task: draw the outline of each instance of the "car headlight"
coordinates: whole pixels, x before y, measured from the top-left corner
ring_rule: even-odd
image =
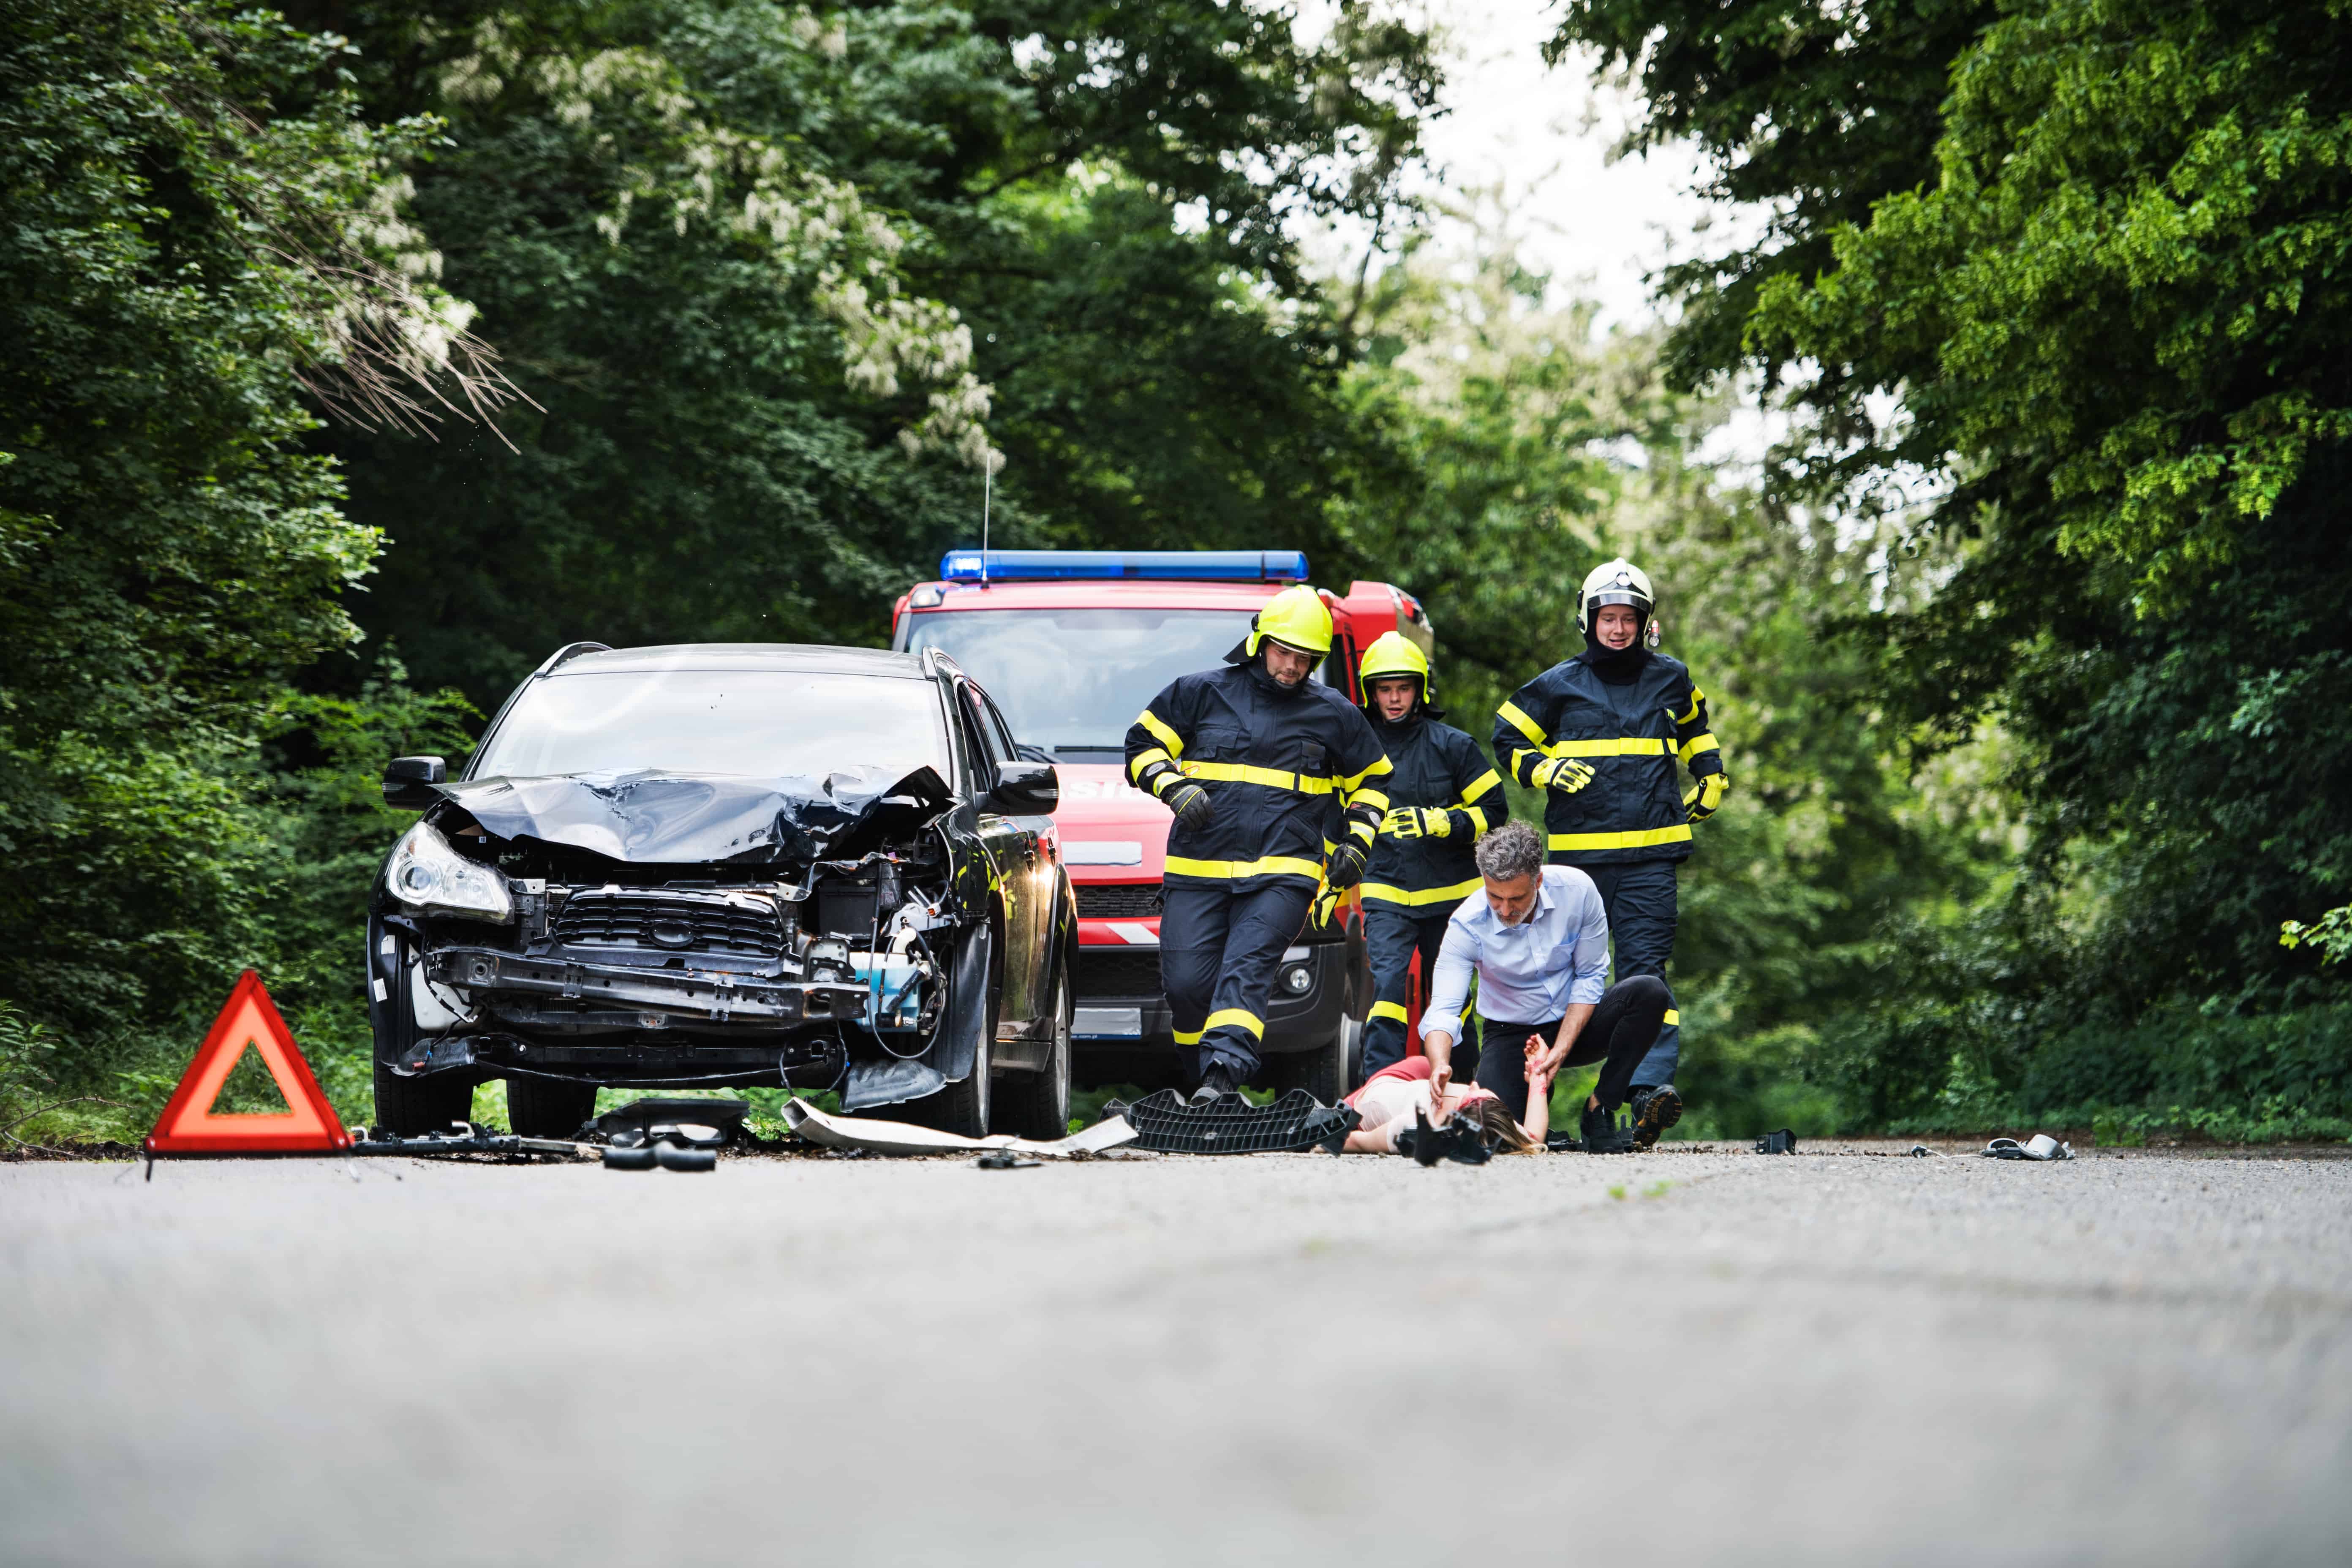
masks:
[[[504,878],[498,871],[460,857],[436,829],[420,820],[402,837],[392,853],[386,874],[387,886],[397,900],[414,908],[497,923],[509,923],[515,919],[514,906]]]

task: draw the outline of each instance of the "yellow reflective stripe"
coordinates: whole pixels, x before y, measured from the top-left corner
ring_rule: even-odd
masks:
[[[1356,791],[1349,799],[1347,804],[1349,809],[1368,808],[1377,813],[1385,813],[1390,807],[1390,798],[1386,794],[1368,789]]]
[[[1368,778],[1392,772],[1391,763],[1383,753],[1357,774],[1339,776],[1338,782],[1342,792],[1350,795],[1358,791]]]
[[[1349,831],[1351,837],[1361,839],[1368,847],[1377,836],[1377,825],[1359,818],[1350,819]]]
[[[1423,889],[1408,889],[1391,885],[1365,883],[1359,889],[1364,900],[1410,906],[1422,906],[1462,900],[1483,889],[1483,879],[1474,878],[1454,885]]]
[[[1692,691],[1693,700],[1689,710],[1685,714],[1674,716],[1674,721],[1677,725],[1695,721],[1701,707],[1706,700],[1703,690],[1695,687]]]
[[[1171,856],[1165,860],[1165,869],[1169,874],[1222,880],[1231,880],[1268,874],[1294,874],[1315,879],[1321,878],[1322,867],[1315,860],[1288,857],[1272,857],[1248,861],[1207,860]]]
[[[1160,763],[1172,763],[1172,759],[1164,749],[1153,747],[1140,752],[1128,763],[1130,781],[1139,784],[1144,772],[1153,764]]]
[[[1226,1026],[1238,1026],[1251,1034],[1254,1038],[1263,1038],[1263,1020],[1244,1009],[1229,1008],[1213,1012],[1207,1017],[1203,1033]]]
[[[1181,737],[1148,708],[1139,714],[1138,721],[1167,749],[1171,758],[1181,756],[1185,746]]]
[[[1179,1029],[1171,1031],[1174,1042],[1181,1045],[1197,1045],[1205,1030],[1186,1031]]]
[[[1693,837],[1690,826],[1685,824],[1662,828],[1627,832],[1574,834],[1553,834],[1549,837],[1549,848],[1556,850],[1612,849],[1650,847],[1691,840]]]
[[[1668,1009],[1664,1013],[1663,1021],[1664,1026],[1678,1026],[1680,1022],[1680,1016],[1677,1009]]]
[[[1462,808],[1466,816],[1473,823],[1473,837],[1483,835],[1488,830],[1489,825],[1482,807],[1473,805]]]
[[[1547,737],[1538,726],[1512,702],[1507,701],[1497,710],[1497,716],[1517,729],[1539,749],[1544,748],[1547,742]]]
[[[1545,748],[1549,755],[1555,757],[1662,756],[1669,754],[1670,743],[1663,739],[1633,738],[1563,741]]]
[[[1186,776],[1213,781],[1244,783],[1309,795],[1331,794],[1335,785],[1330,779],[1246,764],[1188,761],[1177,764]]]
[[[1719,750],[1717,740],[1708,731],[1683,743],[1678,751],[1679,760],[1686,765],[1699,752]]]
[[[1475,801],[1478,797],[1491,790],[1499,787],[1500,781],[1496,770],[1489,769],[1480,777],[1472,783],[1465,789],[1461,798],[1465,803]]]
[[[1402,1004],[1390,1001],[1376,1001],[1370,1008],[1368,1020],[1391,1019],[1402,1024],[1408,1020],[1407,1011]]]

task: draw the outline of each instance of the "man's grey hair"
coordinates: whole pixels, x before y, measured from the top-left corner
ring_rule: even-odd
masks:
[[[1535,830],[1526,823],[1513,820],[1482,837],[1474,850],[1476,866],[1483,876],[1498,880],[1512,880],[1539,875],[1545,858],[1544,843]]]

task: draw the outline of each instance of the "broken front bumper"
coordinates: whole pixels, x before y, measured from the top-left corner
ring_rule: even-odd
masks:
[[[452,946],[428,950],[423,957],[425,978],[479,1003],[508,995],[607,1005],[647,1015],[645,1027],[658,1028],[679,1023],[796,1025],[810,1022],[856,1023],[886,1029],[912,1029],[919,1012],[919,986],[902,984],[893,986],[886,965],[883,991],[854,980],[808,981],[750,978],[715,972],[654,970],[633,966],[523,956],[490,948]]]

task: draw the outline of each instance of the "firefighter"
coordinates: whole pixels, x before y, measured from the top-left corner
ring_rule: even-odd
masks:
[[[1621,556],[1591,571],[1578,595],[1577,618],[1588,647],[1521,687],[1498,711],[1492,739],[1496,755],[1514,780],[1546,792],[1545,824],[1549,861],[1581,868],[1600,889],[1613,940],[1616,980],[1646,974],[1664,979],[1677,926],[1676,867],[1692,853],[1692,826],[1717,810],[1728,784],[1704,698],[1682,663],[1657,652],[1653,586],[1641,570]],[[1646,1147],[1680,1117],[1683,1104],[1672,1083],[1679,1059],[1679,1016],[1671,1004],[1657,1042],[1634,1073],[1631,1098],[1637,1143]],[[1694,784],[1680,788],[1680,767],[1687,767]]]
[[[1407,1000],[1412,963],[1418,953],[1424,984],[1432,978],[1449,918],[1462,900],[1484,888],[1472,851],[1478,837],[1507,818],[1507,806],[1499,776],[1472,736],[1440,721],[1444,714],[1433,707],[1429,662],[1417,646],[1393,630],[1373,641],[1360,664],[1360,689],[1374,731],[1391,765],[1385,785],[1390,803],[1360,893],[1376,996],[1365,1031],[1361,1072],[1366,1079],[1406,1056]],[[1465,1077],[1475,1071],[1478,1047],[1475,1026],[1454,1047]]]
[[[1307,678],[1332,644],[1332,618],[1317,591],[1302,584],[1282,590],[1255,616],[1245,641],[1226,656],[1226,668],[1181,677],[1155,697],[1127,732],[1128,777],[1172,809],[1162,892],[1160,977],[1174,1016],[1174,1035],[1200,1102],[1233,1092],[1257,1074],[1266,1002],[1282,953],[1297,937],[1320,885],[1341,890],[1360,881],[1388,800],[1382,789],[1390,765],[1362,713],[1338,692]],[[1339,842],[1327,841],[1328,807],[1341,807]]]

